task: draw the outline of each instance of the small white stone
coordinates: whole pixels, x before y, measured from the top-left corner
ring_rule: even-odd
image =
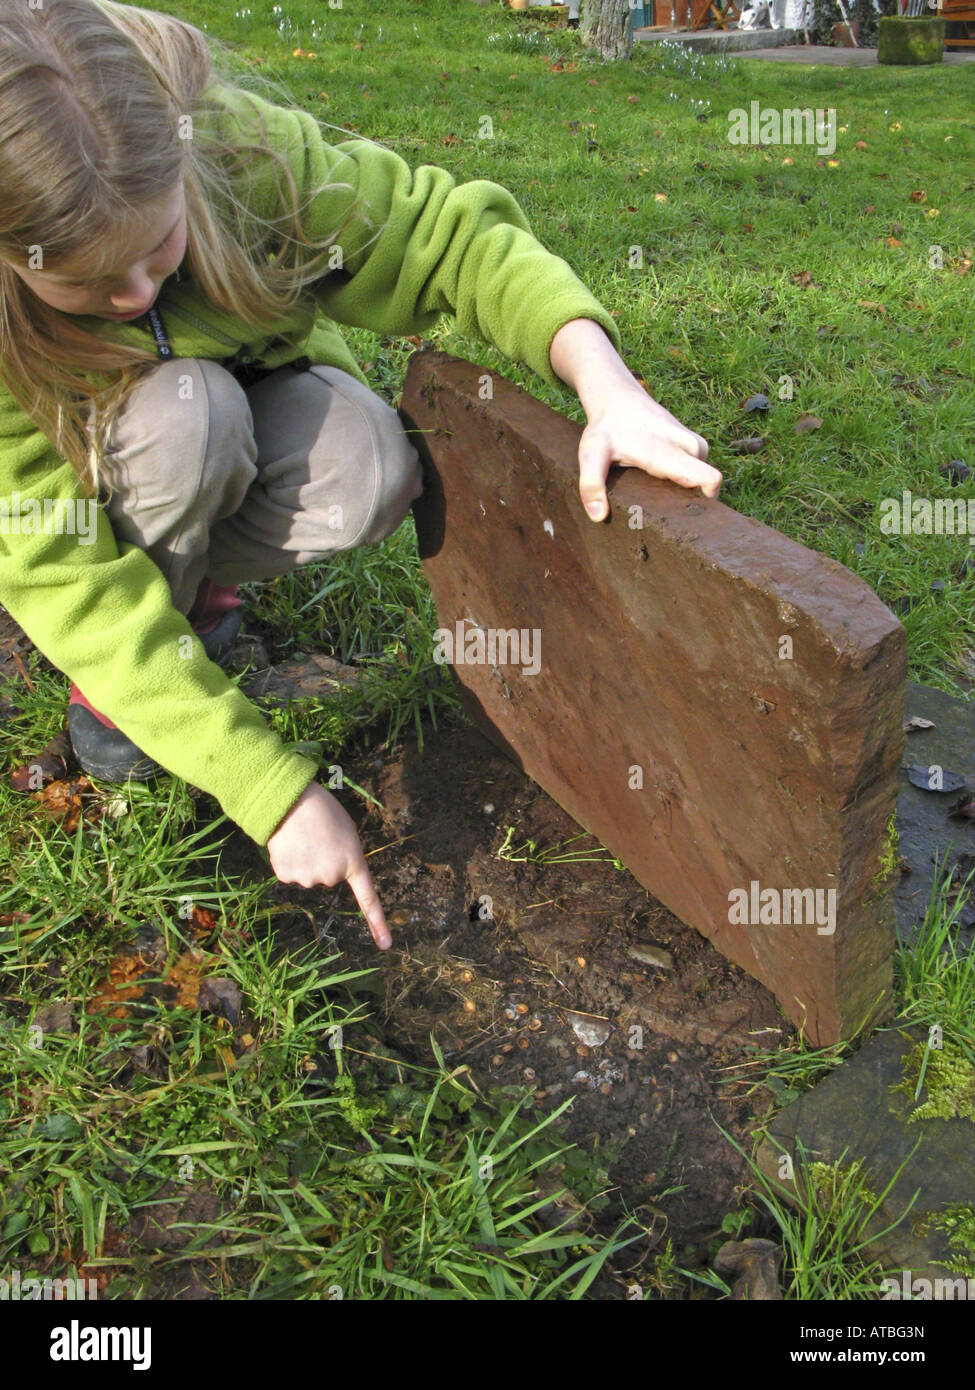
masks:
[[[543,524],[543,530],[554,538],[554,527],[552,522],[550,519],[546,519]]]
[[[482,807],[483,811],[486,815],[490,815],[494,813],[494,805],[491,803],[487,803]]]

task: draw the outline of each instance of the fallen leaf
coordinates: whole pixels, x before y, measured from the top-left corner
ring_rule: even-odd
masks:
[[[965,778],[956,773],[934,765],[927,766],[911,765],[907,770],[909,782],[920,789],[938,794],[967,790]],[[932,781],[940,780],[940,785],[931,785]],[[934,776],[937,769],[938,777]]]
[[[900,240],[892,236],[886,237],[886,245],[891,248],[899,246],[902,244]]]
[[[795,432],[799,434],[803,434],[820,428],[823,423],[822,419],[813,415],[804,413],[799,416],[795,428]]]
[[[239,1021],[242,998],[240,990],[235,981],[222,977],[208,977],[200,983],[197,1003],[201,1012],[209,1012],[224,1018],[235,1028]]]
[[[917,204],[922,203],[926,200],[926,194],[925,190],[914,190],[910,196],[910,201]]]
[[[904,721],[903,728],[906,733],[935,727],[934,723],[931,721],[919,716],[912,716]]]
[[[769,401],[767,396],[763,393],[758,393],[748,397],[743,403],[742,410],[746,413],[760,412],[764,413],[768,411],[769,407]]]
[[[749,437],[732,441],[728,446],[729,451],[733,453],[744,454],[753,454],[758,452],[764,448],[765,440],[759,437]]]
[[[792,279],[794,283],[802,287],[808,287],[813,283],[811,271],[803,270],[792,275]]]
[[[38,790],[49,782],[67,778],[67,765],[72,756],[72,752],[68,733],[63,731],[57,735],[25,766],[14,770],[10,777],[10,786],[17,791]]]
[[[61,1033],[72,1034],[77,1031],[74,1020],[74,1004],[71,1000],[64,999],[50,1001],[37,1010],[32,1021],[32,1026],[41,1029],[43,1033]]]
[[[888,317],[888,312],[883,304],[874,301],[864,300],[857,300],[857,306],[865,309],[874,310],[884,317]]]
[[[63,829],[68,833],[73,833],[77,826],[82,813],[82,791],[91,787],[87,778],[81,778],[74,782],[62,780],[52,782],[42,790],[31,793],[40,804],[43,811],[53,819],[61,821]]]

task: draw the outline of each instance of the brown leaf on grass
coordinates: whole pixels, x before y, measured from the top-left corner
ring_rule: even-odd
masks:
[[[926,191],[922,189],[911,192],[910,201],[913,203],[919,204],[926,201]]]
[[[452,132],[444,137],[443,142],[445,145],[452,146],[460,143],[459,138]]]
[[[749,437],[732,441],[728,446],[730,452],[741,454],[753,454],[758,452],[764,448],[765,440],[760,437]]]
[[[822,419],[813,415],[804,413],[799,416],[795,428],[795,432],[799,434],[803,434],[820,428],[823,423]]]
[[[197,937],[209,935],[216,930],[219,920],[216,914],[210,909],[193,904],[191,918],[194,936]]]
[[[885,243],[888,248],[898,247],[903,243],[897,238],[889,235],[886,239]]]
[[[121,1020],[127,1018],[129,1006],[144,999],[147,993],[158,993],[159,967],[146,969],[146,963],[138,953],[119,952],[110,964],[107,978],[102,981],[88,1003],[86,1011]],[[191,1009],[197,1008],[201,986],[208,970],[213,968],[219,957],[192,947],[182,953],[173,965],[162,972],[162,982],[173,1006]]]
[[[74,833],[82,814],[82,792],[90,787],[89,779],[81,777],[76,781],[54,781],[33,795],[45,813],[53,819],[60,821],[66,833]]]
[[[39,1008],[34,1015],[31,1025],[41,1029],[43,1033],[59,1033],[74,1034],[77,1030],[74,1019],[74,1005],[72,1001],[64,999],[50,1001]]]
[[[197,1004],[201,1012],[209,1012],[224,1018],[233,1028],[239,1023],[242,998],[240,990],[235,982],[225,977],[208,977],[202,981],[199,988]]]
[[[875,301],[863,300],[856,301],[858,307],[878,312],[882,317],[888,317],[888,312],[885,306],[881,303]]]
[[[63,731],[51,740],[39,754],[32,758],[27,765],[14,770],[9,779],[11,788],[18,791],[37,790],[52,781],[67,778],[67,767],[72,755],[69,738],[67,731]]]
[[[803,270],[793,274],[791,278],[794,283],[804,288],[814,285],[811,272],[807,270]]]

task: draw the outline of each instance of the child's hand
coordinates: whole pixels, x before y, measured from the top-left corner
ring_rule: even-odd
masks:
[[[366,919],[375,942],[382,950],[391,946],[391,938],[354,824],[340,803],[318,783],[312,781],[266,843],[272,870],[281,881],[308,887],[320,885],[332,887],[344,881],[348,882]]]
[[[587,410],[587,425],[579,442],[580,494],[587,511],[593,503],[599,505],[593,520],[602,521],[609,511],[605,482],[610,467],[617,464],[642,468],[648,475],[672,480],[685,487],[701,487],[705,496],[716,497],[721,485],[722,474],[706,462],[709,447],[703,437],[689,430],[639,386],[623,383],[602,395],[599,405]]]

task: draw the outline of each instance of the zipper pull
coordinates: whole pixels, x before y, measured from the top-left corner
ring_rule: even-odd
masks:
[[[169,342],[164,324],[157,308],[154,306],[148,310],[147,314],[159,357],[164,360],[170,360],[176,356]]]

